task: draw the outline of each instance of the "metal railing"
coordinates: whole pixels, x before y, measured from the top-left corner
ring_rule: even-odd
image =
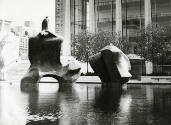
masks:
[[[153,65],[153,74],[156,75],[154,74],[159,75],[171,75],[171,65]]]

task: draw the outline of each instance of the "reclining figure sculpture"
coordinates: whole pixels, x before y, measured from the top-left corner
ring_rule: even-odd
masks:
[[[63,39],[53,34],[48,31],[43,31],[36,36],[29,39],[29,52],[28,57],[29,55],[29,60],[31,64],[29,69],[25,76],[21,79],[21,89],[25,90],[36,89],[38,86],[38,84],[37,84],[42,77],[52,77],[58,80],[59,84],[67,83],[70,84],[74,82],[79,78],[80,74],[81,66],[79,62],[75,60],[69,61],[67,65],[63,65],[65,64],[61,63],[60,56],[61,47],[63,40]]]
[[[131,76],[132,75],[128,72],[132,69],[131,68],[130,62],[127,56],[119,49],[115,46],[113,45],[109,45],[100,50],[100,52],[94,55],[89,58],[90,64],[94,71],[100,78],[102,82],[102,86],[107,87],[121,87],[124,83],[128,82],[128,81]]]

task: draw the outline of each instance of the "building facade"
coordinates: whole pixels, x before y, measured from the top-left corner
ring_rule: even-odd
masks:
[[[158,25],[167,25],[171,23],[171,0],[61,0],[56,0],[56,33],[58,33],[65,34],[66,30],[65,31],[66,26],[66,23],[68,23],[67,26],[70,25],[70,29],[69,34],[70,32],[70,38],[71,38],[83,31],[87,31],[95,33],[102,31],[109,31],[116,32],[133,44],[134,44],[134,39],[135,39],[137,35],[137,31],[138,31],[144,27],[151,25],[157,26]],[[70,5],[70,9],[68,11],[65,6],[68,1]],[[65,17],[67,11],[70,13],[69,17]],[[65,21],[69,19],[70,20],[69,22]]]
[[[0,19],[0,32],[9,32],[10,30],[10,26],[12,21],[9,21]]]
[[[28,42],[29,38],[25,36],[21,36],[20,38],[19,36],[19,55],[20,59],[24,60],[28,60]]]
[[[65,1],[63,0],[56,0],[55,3],[55,32],[61,35],[65,34],[64,33],[64,16],[65,10],[64,12],[65,5],[64,7]]]

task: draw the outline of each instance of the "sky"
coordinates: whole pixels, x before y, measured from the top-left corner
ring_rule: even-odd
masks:
[[[49,29],[53,31],[54,31],[55,27],[55,0],[0,0],[0,18],[7,19],[5,20],[15,21],[15,25],[23,25],[23,22],[26,21],[32,21],[34,22],[36,27],[40,29],[41,27],[41,23],[43,19],[47,16],[49,17]]]

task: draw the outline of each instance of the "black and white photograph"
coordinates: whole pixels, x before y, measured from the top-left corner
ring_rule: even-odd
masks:
[[[171,125],[171,25],[171,0],[0,0],[0,125]]]

